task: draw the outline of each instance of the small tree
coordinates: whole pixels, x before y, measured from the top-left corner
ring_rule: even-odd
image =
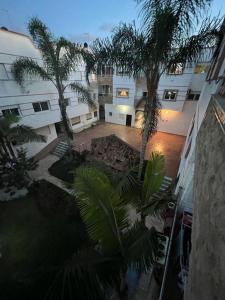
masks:
[[[10,157],[6,155],[0,156],[0,170],[1,188],[6,189],[6,191],[11,191],[15,188],[20,189],[28,187],[31,181],[28,171],[35,170],[38,165],[37,161],[33,158],[27,158],[25,149],[19,149],[21,150],[17,150],[17,157],[10,158]]]
[[[157,96],[157,89],[161,75],[167,70],[172,68],[176,68],[177,64],[184,64],[195,61],[202,53],[205,48],[213,46],[219,32],[220,20],[210,20],[207,18],[202,21],[199,31],[197,29],[201,16],[201,11],[212,1],[204,0],[192,0],[188,1],[184,0],[138,0],[137,2],[142,5],[140,14],[142,15],[143,25],[141,29],[137,29],[134,24],[123,24],[116,28],[113,33],[111,39],[96,40],[92,48],[95,58],[96,64],[112,64],[123,69],[126,75],[136,78],[143,77],[146,81],[148,94],[145,99],[144,116],[144,121],[142,133],[142,142],[140,154],[140,160],[138,176],[141,178],[146,148],[149,138],[156,131],[160,106]],[[195,31],[199,33],[193,35]]]
[[[58,38],[59,39],[54,38],[52,34],[44,23],[36,18],[32,18],[28,24],[28,30],[35,44],[41,52],[43,61],[40,65],[36,60],[29,58],[20,58],[15,61],[12,68],[16,80],[19,84],[23,84],[25,75],[36,76],[44,80],[50,81],[55,87],[58,93],[58,101],[60,109],[62,121],[64,127],[68,145],[72,148],[73,133],[66,109],[66,103],[64,95],[65,90],[69,88],[80,96],[79,101],[86,103],[91,106],[95,106],[95,105],[87,88],[86,88],[77,81],[69,82],[69,77],[72,71],[76,71],[79,63],[83,61],[86,63],[86,69],[88,70],[91,59],[92,59],[90,53],[85,49],[69,41],[62,37]]]
[[[13,157],[11,158],[16,158],[16,154],[14,148],[13,149],[13,144],[20,145],[29,142],[46,142],[46,137],[42,135],[36,133],[31,127],[23,125],[18,124],[20,120],[21,119],[17,116],[13,114],[6,114],[5,116],[1,116],[0,119],[0,155],[3,156],[8,156],[8,158]]]

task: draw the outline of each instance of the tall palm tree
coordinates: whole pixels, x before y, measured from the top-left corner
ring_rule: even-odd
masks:
[[[142,142],[140,154],[140,160],[138,176],[140,180],[142,173],[146,148],[150,136],[156,131],[160,105],[157,96],[157,89],[161,75],[167,70],[172,68],[176,68],[177,64],[183,64],[194,61],[201,55],[204,48],[214,45],[214,42],[219,31],[221,20],[216,19],[210,20],[206,18],[198,29],[201,13],[211,1],[207,0],[192,0],[188,1],[184,0],[137,0],[138,4],[142,4],[140,14],[142,16],[143,26],[138,30],[134,24],[122,24],[114,30],[112,37],[100,40],[96,40],[92,48],[96,64],[102,64],[106,63],[121,67],[128,76],[133,76],[134,78],[145,77],[148,94],[145,100],[144,115],[144,121],[142,133]]]
[[[100,169],[93,167],[82,167],[77,169],[74,184],[74,191],[76,195],[82,218],[87,228],[90,238],[97,243],[96,248],[102,257],[106,257],[109,264],[113,264],[117,266],[118,279],[114,282],[120,294],[125,290],[125,276],[128,268],[132,268],[140,273],[150,268],[155,261],[158,243],[158,237],[155,228],[148,229],[143,222],[136,222],[132,226],[129,224],[128,213],[126,205],[112,183],[109,177]]]
[[[5,155],[10,156],[14,158],[16,157],[15,153],[13,149],[13,143],[15,143],[19,145],[29,142],[46,142],[46,137],[42,135],[36,133],[31,127],[23,125],[19,125],[18,123],[21,119],[17,116],[12,114],[7,114],[7,115],[0,117],[0,147],[1,155]]]
[[[43,63],[41,64],[35,60],[30,58],[20,58],[15,61],[12,68],[16,81],[22,85],[26,74],[39,77],[41,79],[50,81],[55,87],[58,93],[58,101],[61,113],[62,120],[66,135],[68,145],[72,148],[73,134],[66,110],[66,104],[64,95],[65,89],[70,89],[76,92],[80,97],[78,100],[89,105],[94,106],[91,96],[87,88],[75,81],[73,82],[69,82],[69,77],[72,71],[76,71],[78,65],[83,59],[88,69],[88,63],[91,56],[87,50],[61,37],[57,39],[53,37],[53,36],[49,30],[43,22],[36,18],[32,18],[28,24],[28,30],[35,44],[42,54]]]

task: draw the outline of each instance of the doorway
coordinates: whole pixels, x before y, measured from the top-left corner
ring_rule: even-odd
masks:
[[[126,115],[126,126],[129,126],[130,128],[132,121],[132,115]]]
[[[99,119],[102,121],[106,120],[105,119],[105,110],[104,105],[100,105],[99,110]]]

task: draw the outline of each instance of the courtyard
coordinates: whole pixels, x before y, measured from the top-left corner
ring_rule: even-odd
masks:
[[[113,134],[117,135],[121,139],[137,150],[140,150],[141,146],[141,129],[129,127],[124,126],[115,124],[107,123],[99,123],[93,127],[85,130],[79,133],[74,134],[74,148],[77,150],[82,150],[86,149],[90,150],[91,143],[91,139],[106,136]],[[145,159],[149,159],[151,152],[156,151],[161,152],[165,156],[166,164],[166,175],[170,177],[175,178],[178,170],[180,159],[181,154],[185,140],[184,136],[177,135],[161,132],[157,132],[151,139],[147,146],[147,149]]]

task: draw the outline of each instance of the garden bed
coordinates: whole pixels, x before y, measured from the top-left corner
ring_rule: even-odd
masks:
[[[73,197],[57,187],[45,181],[41,181],[34,184],[27,195],[16,200],[10,201],[0,202],[0,300],[35,300],[44,299],[47,291],[54,281],[60,270],[67,260],[71,259],[72,255],[82,246],[89,244],[89,240],[83,223],[81,219]],[[60,299],[56,291],[56,295],[52,299]]]

